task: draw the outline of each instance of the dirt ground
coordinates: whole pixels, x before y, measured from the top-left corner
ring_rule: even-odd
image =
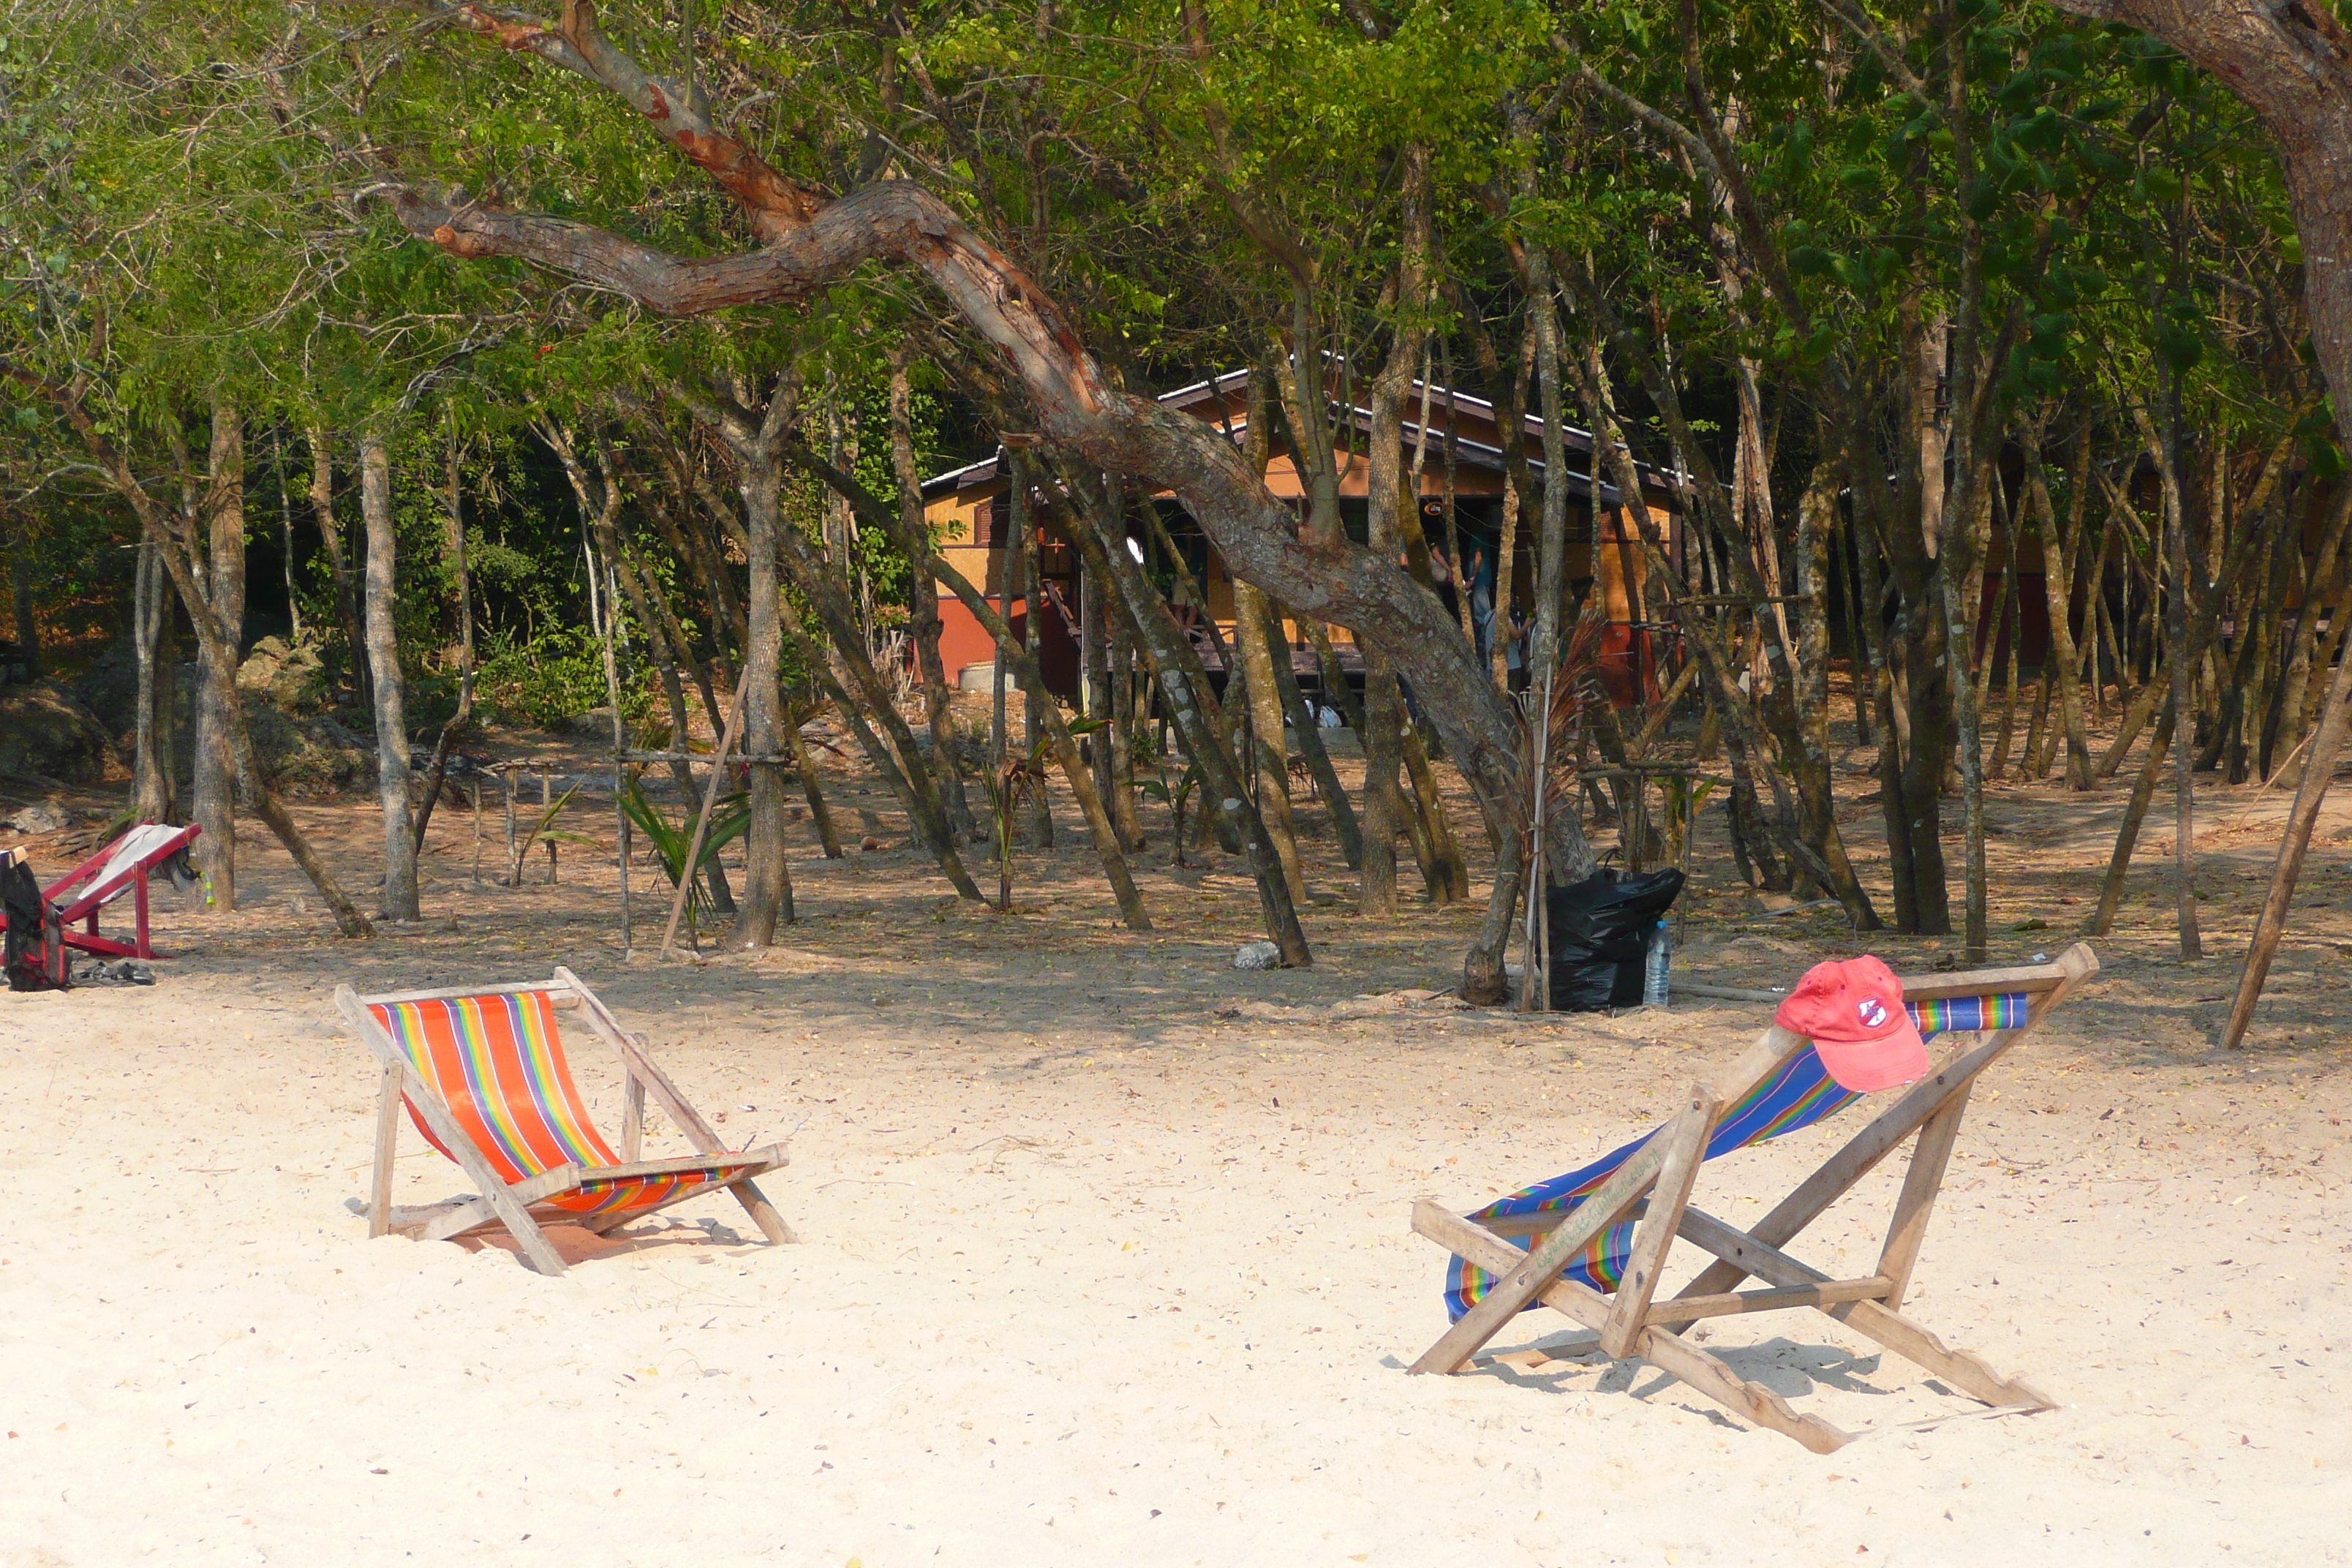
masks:
[[[1467,1207],[1579,1163],[1651,1124],[1765,1023],[1763,1006],[1705,1002],[1611,1016],[1525,1016],[1416,995],[1453,984],[1477,904],[1360,921],[1318,808],[1309,807],[1312,970],[1236,973],[1234,946],[1258,935],[1255,897],[1233,861],[1173,868],[1156,802],[1139,872],[1156,930],[1124,931],[1066,798],[1056,850],[1020,854],[1010,915],[958,902],[875,779],[832,780],[851,853],[825,861],[802,822],[793,864],[799,920],[763,954],[659,963],[653,868],[635,865],[637,949],[621,952],[609,798],[583,790],[553,886],[541,857],[518,888],[474,879],[471,817],[446,807],[433,826],[421,921],[341,942],[279,848],[247,826],[235,913],[159,892],[157,984],[0,997],[0,1547],[7,1568],[156,1563],[917,1564],[2295,1563],[2352,1562],[2351,1131],[2352,799],[2330,806],[2250,1051],[2210,1048],[2288,803],[2283,792],[2206,787],[2200,827],[2207,961],[2173,961],[2168,826],[2152,825],[2098,980],[1986,1079],[1961,1139],[1906,1310],[2061,1406],[1996,1420],[1814,1311],[1719,1320],[1697,1331],[1744,1375],[1867,1437],[1826,1458],[1733,1421],[1654,1368],[1580,1354],[1426,1379],[1402,1371],[1443,1329],[1443,1252],[1407,1231],[1416,1194]],[[549,1280],[501,1250],[364,1238],[375,1071],[329,994],[539,976],[558,962],[595,986],[732,1142],[792,1138],[793,1163],[765,1184],[801,1239],[770,1248],[724,1197],[673,1209]],[[2057,952],[2090,910],[2125,790],[2002,789],[1993,804],[1995,960]],[[1698,843],[1677,979],[1775,984],[1858,944],[1832,910],[1747,916],[1715,807]],[[1704,1171],[1696,1201],[1737,1223],[1754,1218],[1859,1122],[1866,1109]],[[1831,1272],[1862,1273],[1901,1175],[1892,1161],[1791,1247]],[[297,807],[340,875],[366,891],[382,830],[370,801]],[[404,1126],[397,1201],[452,1195],[464,1179]],[[1857,859],[1878,879],[1883,853],[1859,754],[1845,783]],[[589,1040],[573,1056],[599,1121],[618,1122],[617,1074]],[[1948,963],[1958,942],[1874,936],[1898,972]],[[1496,1349],[1582,1340],[1564,1318],[1538,1312],[1507,1329]],[[501,736],[499,750],[583,772],[593,752]],[[30,845],[45,870],[69,860],[72,829]],[[492,803],[483,867],[494,877],[504,830]],[[86,819],[117,808],[96,792],[66,799]],[[648,1154],[687,1148],[656,1117]]]

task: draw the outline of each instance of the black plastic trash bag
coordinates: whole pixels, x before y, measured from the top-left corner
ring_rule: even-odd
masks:
[[[1637,1005],[1643,999],[1643,962],[1654,929],[1681,891],[1685,879],[1681,870],[1671,868],[1630,876],[1607,868],[1580,883],[1548,889],[1546,905],[1551,955],[1549,1005],[1553,1011],[1597,1011]]]

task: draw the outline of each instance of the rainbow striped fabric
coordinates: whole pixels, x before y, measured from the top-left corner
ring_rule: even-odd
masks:
[[[1861,1097],[1831,1079],[1815,1049],[1809,1045],[1724,1113],[1706,1146],[1706,1160],[1770,1141],[1822,1121]],[[1646,1134],[1578,1169],[1497,1200],[1467,1217],[1482,1222],[1572,1210],[1601,1186],[1648,1140]],[[1944,1033],[2021,1027],[2028,1019],[2032,997],[2025,993],[1979,997],[1906,1003],[1924,1037]],[[1570,1263],[1561,1275],[1605,1294],[1616,1290],[1632,1249],[1635,1226],[1628,1221],[1605,1228]],[[1455,1257],[1449,1263],[1444,1298],[1450,1316],[1457,1321],[1493,1288],[1496,1278]],[[1532,1247],[1532,1236],[1509,1238],[1525,1250]]]
[[[501,1180],[509,1184],[568,1163],[589,1169],[623,1163],[593,1128],[568,1068],[551,995],[543,991],[450,999],[370,1004],[370,1010]],[[607,1215],[658,1207],[689,1188],[728,1181],[754,1164],[647,1177],[586,1178],[578,1188],[534,1205],[581,1215]],[[445,1155],[455,1156],[425,1123],[411,1099],[407,1108],[420,1133]]]

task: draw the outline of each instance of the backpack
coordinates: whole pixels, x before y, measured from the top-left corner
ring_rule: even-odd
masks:
[[[27,862],[14,856],[0,860],[0,909],[6,916],[5,937],[0,939],[0,970],[5,970],[8,989],[21,991],[67,988],[62,927],[58,910],[46,900]]]

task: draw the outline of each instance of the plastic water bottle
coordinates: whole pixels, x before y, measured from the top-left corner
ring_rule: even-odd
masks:
[[[1644,959],[1643,1005],[1653,1007],[1664,1006],[1668,1003],[1671,941],[1667,921],[1661,918],[1655,924],[1649,937]]]

